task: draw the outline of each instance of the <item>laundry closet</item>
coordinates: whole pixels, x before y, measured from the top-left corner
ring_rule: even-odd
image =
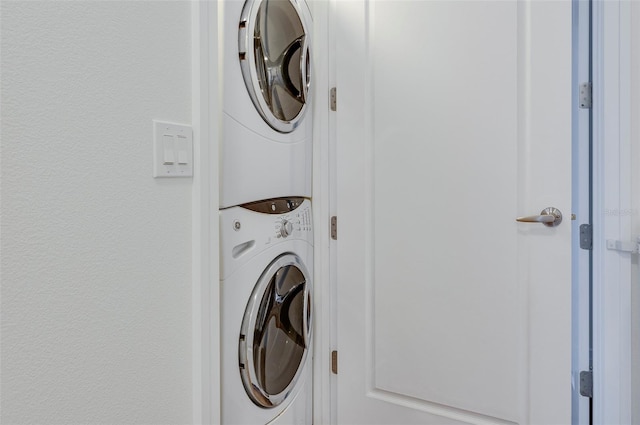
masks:
[[[220,209],[219,214],[221,357],[221,421],[225,424],[308,424],[313,422],[313,388],[314,266],[314,227],[312,217],[312,81],[311,54],[313,47],[311,13],[305,0],[251,0],[224,2],[223,37],[222,131],[219,145]]]

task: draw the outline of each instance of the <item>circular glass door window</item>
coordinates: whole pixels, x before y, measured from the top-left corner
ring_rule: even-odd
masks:
[[[256,108],[265,121],[275,130],[285,133],[293,131],[299,124],[304,115],[308,102],[308,93],[310,82],[310,73],[309,38],[306,24],[296,0],[248,0],[244,5],[239,26],[239,54],[241,67],[246,87]]]
[[[255,286],[245,311],[239,341],[239,359],[241,375],[244,387],[251,400],[260,407],[269,408],[277,406],[284,402],[295,390],[308,354],[311,334],[311,286],[308,274],[299,257],[293,254],[286,254],[275,259],[264,272]]]

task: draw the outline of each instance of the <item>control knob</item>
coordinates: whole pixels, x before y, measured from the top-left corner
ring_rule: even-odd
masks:
[[[280,230],[280,235],[284,238],[288,237],[293,231],[293,226],[291,222],[285,219],[283,219],[281,223]]]

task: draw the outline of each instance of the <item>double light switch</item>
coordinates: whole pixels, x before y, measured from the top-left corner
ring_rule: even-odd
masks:
[[[193,176],[193,139],[191,127],[183,125],[157,121],[154,120],[154,177],[189,177]]]

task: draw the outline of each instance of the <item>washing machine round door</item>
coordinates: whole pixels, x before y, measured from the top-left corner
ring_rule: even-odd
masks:
[[[267,408],[278,406],[295,394],[306,360],[310,348],[311,334],[311,281],[307,271],[300,258],[294,254],[284,254],[273,261],[265,270],[255,286],[246,308],[239,340],[239,356],[240,372],[245,390],[252,401],[260,407]]]
[[[307,26],[310,21],[310,15],[304,0],[247,0],[242,11],[239,27],[239,58],[246,87],[256,108],[264,120],[275,130],[285,133],[293,131],[300,123],[303,118],[309,102],[310,69],[309,34]]]

